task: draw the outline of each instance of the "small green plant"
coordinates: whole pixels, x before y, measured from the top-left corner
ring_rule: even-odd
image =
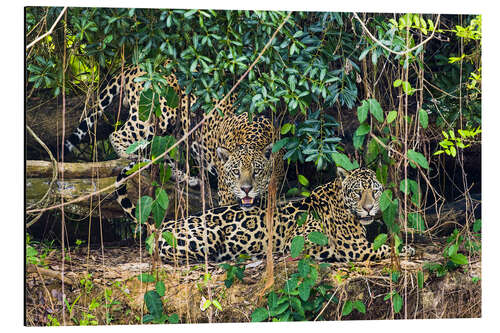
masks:
[[[96,316],[86,312],[83,312],[82,314],[82,318],[78,321],[78,325],[83,326],[87,326],[91,325],[93,326],[98,325],[98,321],[96,320]]]
[[[267,293],[267,307],[262,307],[255,309],[251,316],[253,322],[258,322],[267,320],[276,321],[311,320],[316,318],[326,302],[332,301],[338,303],[338,298],[329,292],[332,287],[321,282],[319,278],[319,271],[330,265],[325,263],[317,264],[306,254],[304,254],[304,250],[312,243],[317,245],[324,246],[328,244],[328,237],[319,232],[311,232],[307,237],[309,242],[306,243],[304,236],[297,236],[292,240],[290,252],[292,258],[297,258],[302,254],[303,256],[298,263],[298,268],[297,272],[292,274],[281,289]]]
[[[58,320],[56,319],[58,318],[53,317],[53,316],[49,314],[47,315],[48,323],[47,321],[47,326],[60,326],[60,324]]]
[[[240,255],[236,261],[235,265],[232,265],[228,263],[225,263],[218,265],[226,271],[226,278],[224,282],[226,288],[230,288],[232,285],[234,281],[235,277],[241,281],[243,281],[245,267],[244,263],[247,259],[251,258],[247,255],[241,254]]]
[[[458,229],[454,229],[453,233],[447,238],[447,244],[444,249],[442,255],[446,262],[444,264],[440,263],[425,263],[423,268],[435,273],[437,277],[441,277],[445,275],[450,271],[454,270],[460,267],[468,264],[468,258],[463,254],[458,252],[461,245],[465,245],[465,237],[460,233]],[[480,221],[476,226],[477,230],[480,231]],[[478,246],[479,243],[474,243]]]
[[[442,131],[444,139],[439,142],[439,145],[444,149],[437,150],[433,155],[438,155],[444,153],[450,156],[455,157],[457,153],[458,148],[464,149],[470,146],[470,142],[479,134],[483,131],[478,127],[475,129],[459,129],[458,132],[460,137],[456,136],[453,130],[449,130],[448,132]]]
[[[28,234],[26,234],[26,263],[31,264],[38,265],[43,267],[47,267],[47,262],[46,264],[45,259],[49,253],[55,250],[53,245],[55,240],[48,242],[38,242],[31,240],[31,236]],[[40,252],[36,249],[34,245],[38,245]]]
[[[92,275],[91,273],[87,273],[84,278],[80,280],[80,284],[84,289],[84,290],[87,295],[90,294],[93,288]]]
[[[166,290],[165,285],[162,281],[157,281],[152,275],[147,273],[144,273],[138,276],[139,281],[146,283],[151,283],[155,282],[155,286],[154,290],[147,291],[144,295],[144,301],[149,312],[143,316],[142,321],[145,323],[163,324],[167,322],[172,323],[179,323],[179,318],[177,314],[168,315],[164,313],[163,303],[162,299],[165,295]]]
[[[356,300],[352,301],[353,300],[348,300],[344,303],[342,311],[342,316],[346,316],[348,315],[355,309],[360,313],[365,314],[366,312],[366,308],[364,303],[360,300]]]
[[[78,250],[84,243],[85,245],[85,241],[84,240],[76,239],[75,244],[76,245],[75,249]]]
[[[88,308],[88,312],[83,312],[82,314],[82,318],[78,321],[78,325],[83,326],[87,326],[91,325],[93,326],[98,325],[98,322],[95,315],[91,314],[91,312],[98,308],[100,304],[96,299],[92,299],[91,303],[90,303]]]

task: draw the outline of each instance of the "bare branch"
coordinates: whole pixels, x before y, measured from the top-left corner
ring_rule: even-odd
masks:
[[[67,6],[63,8],[63,9],[52,26],[47,32],[40,36],[36,38],[36,39],[26,46],[26,50],[27,50],[46,37],[51,34],[62,17],[66,11],[68,7]]]

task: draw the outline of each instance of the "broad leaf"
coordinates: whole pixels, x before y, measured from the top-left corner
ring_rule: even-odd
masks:
[[[420,109],[419,112],[419,120],[421,125],[424,129],[428,127],[428,115],[426,111],[422,109]]]
[[[305,241],[303,236],[297,236],[293,238],[291,243],[291,247],[290,252],[291,250],[291,256],[294,258],[298,257],[302,251],[303,250]]]
[[[363,123],[367,118],[368,113],[369,109],[369,104],[366,100],[362,100],[362,105],[357,108],[357,116],[360,123]]]
[[[424,155],[419,152],[417,152],[413,150],[408,150],[407,154],[408,158],[416,163],[422,167],[422,168],[429,169],[429,165],[427,160]]]
[[[152,208],[153,199],[151,197],[147,196],[142,196],[138,201],[136,209],[136,217],[139,223],[141,224],[146,222],[151,212]]]
[[[308,236],[308,240],[318,245],[323,246],[328,244],[328,238],[323,233],[315,231],[311,231]]]
[[[376,99],[369,99],[370,111],[371,114],[376,118],[378,122],[382,123],[384,120],[384,116],[383,111],[379,103]]]
[[[387,240],[388,236],[386,235],[388,234],[382,233],[375,238],[373,244],[373,248],[374,250],[378,250]]]
[[[159,319],[162,316],[163,312],[163,305],[159,294],[154,290],[150,290],[145,293],[144,298],[145,303],[150,313],[155,319]]]
[[[256,309],[255,310],[251,315],[251,321],[254,322],[260,322],[266,320],[269,316],[268,310],[262,307]]]

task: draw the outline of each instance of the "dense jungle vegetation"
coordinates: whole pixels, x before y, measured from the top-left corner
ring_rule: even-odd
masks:
[[[25,11],[26,56],[25,86],[27,160],[62,161],[61,140],[75,128],[62,127],[63,117],[73,117],[76,126],[83,112],[94,110],[98,90],[105,80],[130,65],[138,65],[146,71],[141,114],[160,111],[153,96],[165,95],[174,106],[179,99],[165,83],[164,77],[174,71],[182,88],[198,97],[192,112],[208,112],[236,85],[238,112],[248,112],[249,118],[265,113],[280,130],[272,151],[284,149],[288,175],[277,198],[307,197],[313,188],[335,178],[337,165],[349,171],[362,166],[374,169],[385,190],[380,200],[380,222],[372,233],[375,246],[387,243],[395,249],[413,239],[442,240],[437,247],[437,259],[423,263],[413,272],[415,289],[460,270],[475,284],[481,279],[472,273],[472,264],[479,261],[481,246],[481,15],[396,14],[195,10],[27,7]],[[44,309],[27,310],[27,325],[169,323],[211,321],[273,321],[381,318],[408,318],[406,305],[417,313],[418,305],[410,302],[405,290],[410,283],[399,263],[390,263],[372,275],[386,276],[384,294],[370,307],[373,297],[355,298],[339,291],[337,286],[361,269],[353,266],[327,283],[322,277],[327,266],[302,257],[298,264],[298,273],[282,279],[285,286],[266,291],[261,302],[248,308],[246,317],[224,317],[231,289],[242,284],[249,270],[245,259],[216,267],[224,273],[224,285],[215,292],[208,287],[215,273],[203,266],[196,285],[203,300],[199,317],[183,314],[168,306],[165,272],[151,271],[133,279],[149,285],[149,291],[142,290],[142,311],[125,306],[128,287],[118,280],[98,291],[91,274],[75,280],[73,288],[79,290],[67,300],[60,291],[45,296]],[[72,253],[90,253],[92,246],[99,248],[106,243],[147,244],[154,240],[154,235],[133,240],[134,225],[122,217],[107,218],[92,201],[86,210],[62,211],[61,207],[50,209],[61,202],[61,197],[48,195],[49,189],[57,194],[65,189],[55,173],[47,175],[47,193],[26,205],[26,261],[40,277],[49,267],[50,257]],[[142,199],[143,214],[160,224],[169,206],[186,207],[169,182],[169,168],[160,162],[147,173],[153,180]],[[124,109],[119,105],[105,114],[95,131],[95,139],[81,145],[79,154],[64,157],[64,162],[116,161],[117,157],[106,137],[123,122]],[[172,137],[155,138],[150,144],[155,157],[175,143]],[[187,160],[183,143],[169,152],[196,175],[202,173]],[[448,316],[480,316],[480,310],[465,310]],[[36,120],[44,114],[48,130]],[[294,249],[295,257],[301,253],[303,244]],[[414,317],[429,318],[438,316],[428,313]],[[27,291],[27,304],[36,296]],[[45,110],[50,108],[57,110],[52,117]],[[466,303],[480,303],[480,296]],[[461,213],[451,216],[453,209]]]

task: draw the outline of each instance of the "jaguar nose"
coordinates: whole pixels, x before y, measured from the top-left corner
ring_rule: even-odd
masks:
[[[245,193],[245,194],[249,195],[248,194],[252,188],[252,186],[247,184],[241,186],[241,191],[242,189]]]
[[[373,203],[366,203],[363,205],[363,209],[368,212],[370,212],[374,206]]]

